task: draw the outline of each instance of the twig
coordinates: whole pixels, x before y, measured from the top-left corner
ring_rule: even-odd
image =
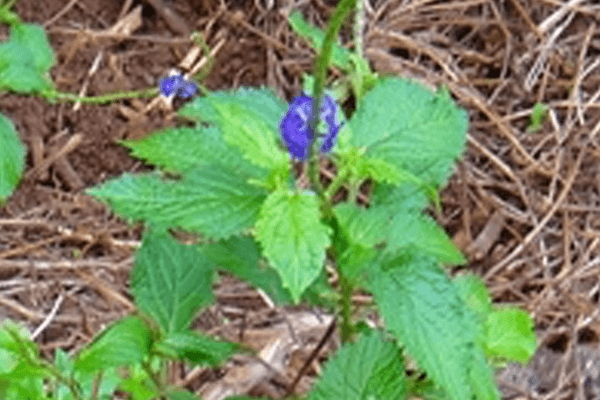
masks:
[[[314,361],[335,330],[337,321],[336,317],[334,317],[327,330],[321,339],[321,340],[312,352],[302,367],[299,371],[296,377],[292,383],[288,388],[286,395],[286,397],[290,395],[294,392],[295,388],[302,377],[306,372],[311,363]]]

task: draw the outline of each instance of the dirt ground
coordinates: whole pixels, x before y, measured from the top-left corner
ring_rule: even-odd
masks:
[[[600,140],[600,88],[600,4],[591,0],[366,0],[363,50],[377,72],[418,78],[433,87],[445,85],[470,115],[468,149],[443,197],[443,213],[437,217],[470,259],[466,268],[483,276],[496,302],[519,305],[533,314],[541,347],[529,367],[511,366],[497,376],[506,398],[583,399],[600,398],[599,306],[600,296]],[[172,109],[148,108],[153,99],[132,99],[105,105],[49,104],[39,99],[0,93],[0,108],[15,124],[28,149],[26,177],[5,208],[0,208],[0,319],[8,317],[24,321],[32,331],[44,324],[37,340],[45,356],[51,357],[58,346],[75,352],[107,324],[133,310],[127,283],[133,255],[141,236],[141,226],[129,226],[82,191],[126,171],[140,171],[148,168],[116,143],[119,139],[144,137],[156,128],[177,124]],[[58,58],[51,75],[60,90],[95,95],[112,91],[144,89],[156,85],[159,78],[180,64],[193,45],[189,38],[192,31],[201,31],[216,51],[216,64],[204,84],[212,90],[269,84],[288,100],[301,91],[301,74],[310,70],[314,54],[289,28],[286,17],[292,9],[301,9],[310,21],[322,27],[336,2],[324,0],[19,0],[15,8],[23,20],[44,25]],[[222,321],[225,316],[232,325],[243,319],[250,333],[244,339],[260,351],[285,331],[277,328],[283,320],[305,321],[303,311],[274,309],[262,295],[227,277],[216,289],[218,303],[200,315],[197,326],[209,332],[239,340]],[[251,360],[238,359],[217,371],[174,368],[173,379],[208,398],[221,398],[215,393],[227,384],[236,392],[280,397],[288,377],[256,372]],[[111,28],[137,9],[142,24],[126,35],[111,35]],[[528,119],[536,102],[547,104],[550,113],[538,131],[528,131]],[[307,331],[307,346],[319,340],[323,325]],[[312,380],[308,376],[297,387],[298,394],[307,391]],[[1,28],[0,40],[6,40],[7,29]],[[307,355],[298,349],[300,360]],[[309,375],[318,373],[318,364]]]

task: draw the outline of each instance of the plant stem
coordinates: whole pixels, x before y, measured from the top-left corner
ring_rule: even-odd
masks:
[[[357,0],[355,7],[354,23],[353,28],[353,33],[355,45],[355,54],[362,58],[364,57],[363,50],[363,43],[364,21],[364,0]]]
[[[123,91],[97,96],[79,96],[78,94],[66,92],[62,92],[53,90],[42,94],[46,99],[50,100],[78,102],[92,104],[104,104],[123,99],[134,98],[152,97],[157,95],[160,91],[156,88],[150,88],[148,89],[129,91]]]
[[[345,182],[347,178],[350,174],[350,169],[346,167],[342,167],[338,173],[338,174],[333,180],[325,193],[325,197],[330,204],[333,196],[335,196],[340,188]]]
[[[337,37],[340,28],[347,14],[353,9],[354,5],[357,0],[342,0],[339,4],[327,27],[323,44],[316,63],[314,72],[315,78],[313,93],[313,103],[312,116],[310,124],[310,128],[312,136],[311,143],[309,147],[309,174],[313,185],[317,190],[319,197],[324,200],[323,190],[320,181],[320,152],[316,127],[318,126],[320,117],[320,104],[323,93],[327,70],[333,47],[333,44]]]
[[[340,325],[341,343],[346,343],[351,340],[354,331],[352,321],[352,311],[351,311],[353,287],[349,280],[343,275],[342,271],[338,267],[338,282],[341,293],[340,306],[341,304],[341,314],[342,320]]]

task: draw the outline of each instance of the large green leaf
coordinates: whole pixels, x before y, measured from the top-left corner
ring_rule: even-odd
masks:
[[[260,256],[260,249],[258,244],[253,238],[232,236],[231,238],[207,245],[201,246],[197,249],[204,254],[215,264],[220,268],[231,273],[252,285],[262,289],[273,298],[276,303],[281,304],[288,304],[291,300],[290,294],[283,286],[280,278],[275,270],[261,261]]]
[[[172,332],[168,334],[162,342],[158,343],[156,348],[160,353],[165,355],[170,358],[177,360],[186,360],[196,365],[209,365],[215,367],[233,355],[240,348],[237,344],[229,342],[218,341],[207,336],[189,330],[185,330],[180,332]]]
[[[18,183],[24,170],[25,164],[25,155],[26,151],[24,146],[19,138],[14,126],[10,120],[0,113],[0,206],[12,193]]]
[[[230,145],[239,148],[246,158],[256,165],[272,170],[281,168],[289,163],[289,155],[280,147],[281,140],[279,136],[279,123],[286,111],[287,106],[268,89],[253,89],[243,88],[233,92],[214,92],[205,97],[200,97],[187,104],[179,111],[180,115],[191,118],[200,122],[208,122],[217,126],[223,134],[224,140]]]
[[[328,400],[333,399],[356,400],[374,400],[401,399],[405,398],[406,385],[404,373],[403,360],[399,348],[391,342],[383,342],[378,332],[371,332],[361,338],[357,343],[344,345],[335,357],[327,363],[323,374],[307,399],[312,400]]]
[[[405,171],[436,187],[443,186],[450,174],[453,163],[460,157],[465,145],[468,120],[464,110],[457,108],[446,92],[433,93],[420,84],[399,78],[381,79],[365,96],[350,121],[348,131],[351,136],[350,143],[355,149],[348,149],[346,153],[351,154],[359,148],[364,157],[375,160],[374,166],[382,161],[395,168],[395,173]]]
[[[75,363],[75,371],[90,372],[101,371],[113,367],[117,367],[141,362],[149,353],[151,344],[151,339],[149,331],[140,318],[134,317],[128,317],[119,320],[104,331],[87,347],[82,350],[77,356]]]
[[[422,256],[418,257],[406,252],[402,257],[381,261],[381,271],[370,273],[370,286],[387,327],[405,347],[423,369],[433,378],[435,382],[443,387],[451,399],[456,400],[470,399],[472,394],[469,372],[473,365],[473,358],[477,329],[474,316],[460,297],[458,291],[434,259]]]
[[[242,174],[215,168],[201,168],[192,170],[180,181],[173,181],[161,179],[158,174],[136,175],[125,174],[119,178],[107,182],[95,188],[90,189],[86,192],[105,201],[118,213],[127,217],[167,227],[177,227],[202,233],[207,236],[218,239],[237,234],[253,225],[257,218],[262,204],[267,194],[266,190],[247,183]]]
[[[223,139],[220,130],[214,126],[205,127],[200,124],[192,128],[188,127],[170,128],[139,140],[126,141],[120,142],[132,150],[132,155],[145,160],[153,164],[175,172],[187,172],[201,165],[216,166],[233,171],[240,171],[247,175],[259,178],[266,176],[267,171],[244,160],[240,151],[235,147],[228,145]]]
[[[461,264],[467,261],[445,232],[432,218],[422,213],[422,209],[427,202],[425,194],[415,185],[404,184],[397,187],[392,187],[388,185],[377,185],[372,197],[372,204],[369,209],[360,208],[354,204],[344,203],[337,205],[334,209],[334,213],[344,234],[348,237],[349,242],[367,248],[385,242],[387,252],[396,252],[409,248],[415,248],[425,254],[430,254],[441,262],[449,264]]]
[[[166,333],[178,332],[187,328],[198,309],[212,301],[211,282],[214,266],[208,259],[193,248],[179,243],[166,234],[151,233],[145,237],[141,248],[136,255],[135,266],[132,272],[132,289],[136,303],[140,309],[152,317]]]
[[[264,253],[282,278],[284,287],[288,288],[294,301],[298,301],[301,295],[305,290],[319,275],[324,265],[325,257],[325,250],[330,244],[331,229],[320,221],[319,206],[316,196],[310,192],[297,193],[288,191],[278,191],[270,194],[261,209],[260,218],[256,224],[256,236],[264,249]]]

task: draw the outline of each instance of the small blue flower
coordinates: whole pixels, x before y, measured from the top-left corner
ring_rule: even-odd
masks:
[[[295,158],[303,161],[307,159],[309,150],[310,141],[312,137],[310,126],[313,103],[313,97],[303,95],[295,97],[289,106],[288,111],[280,123],[280,130],[283,139],[291,155]],[[334,99],[330,95],[325,95],[321,102],[321,110],[320,112],[321,126],[317,128],[321,153],[327,153],[333,148],[340,125],[338,118],[338,107]]]
[[[174,95],[178,96],[185,99],[191,97],[197,93],[197,87],[195,83],[188,81],[180,74],[177,74],[160,79],[159,84],[160,93],[166,97],[170,97]]]

